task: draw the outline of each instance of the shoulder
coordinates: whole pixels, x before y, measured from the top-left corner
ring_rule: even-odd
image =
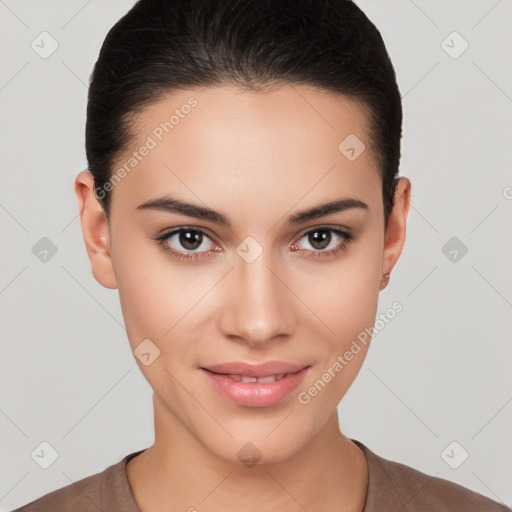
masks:
[[[125,472],[126,461],[140,452],[136,452],[125,457],[118,462],[95,474],[84,478],[66,486],[48,493],[41,497],[26,504],[12,512],[95,512],[117,508],[122,505],[127,512],[137,509],[130,491]]]
[[[369,483],[366,512],[392,510],[396,507],[405,512],[430,512],[434,510],[438,512],[510,512],[512,509],[485,496],[448,480],[427,474],[406,465],[383,458],[374,453],[361,443],[353,441],[361,448],[367,459],[369,471]],[[386,508],[381,507],[385,502]]]
[[[408,508],[421,507],[420,509],[453,512],[457,511],[464,512],[502,512],[511,510],[504,505],[492,500],[485,496],[446,479],[429,475],[403,464],[383,459],[383,469],[401,495],[411,502]]]
[[[94,512],[102,511],[101,496],[102,481],[104,478],[105,471],[89,476],[69,485],[53,491],[17,509],[12,512],[41,512],[46,511],[65,512],[69,511]]]

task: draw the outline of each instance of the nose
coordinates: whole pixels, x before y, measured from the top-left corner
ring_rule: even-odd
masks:
[[[286,280],[276,269],[272,268],[270,258],[265,257],[265,251],[257,260],[249,263],[240,258],[235,262],[235,266],[225,281],[225,287],[223,291],[227,299],[222,301],[224,305],[219,320],[219,326],[223,334],[232,340],[247,344],[255,348],[263,348],[278,340],[282,340],[293,333],[295,326],[295,318],[293,314],[293,301],[297,300],[287,285]]]

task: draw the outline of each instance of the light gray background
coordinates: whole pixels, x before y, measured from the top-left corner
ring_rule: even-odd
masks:
[[[401,174],[412,180],[412,202],[405,248],[388,286],[380,296],[379,312],[384,312],[398,299],[404,310],[376,336],[360,375],[339,408],[342,430],[378,454],[463,485],[511,506],[512,502],[512,385],[511,373],[512,251],[512,123],[512,0],[478,0],[466,1],[358,0],[358,4],[380,30],[392,58],[403,98],[404,122]],[[0,509],[4,512],[108,467],[129,453],[153,444],[151,389],[138,369],[125,334],[117,292],[102,288],[93,278],[82,238],[73,189],[74,176],[86,166],[84,135],[87,83],[101,44],[109,28],[132,6],[132,0],[0,0],[1,40],[0,98],[1,161],[0,218],[2,233],[2,258],[0,268],[1,341],[0,370]],[[32,460],[31,453],[45,440],[60,454],[54,464],[44,471]],[[440,454],[454,440],[470,454],[458,469],[450,468]],[[30,46],[43,30],[49,32],[60,47],[44,60]],[[459,58],[450,57],[441,43],[455,30],[470,44]],[[40,238],[47,237],[57,246],[57,253],[44,264],[31,251]],[[441,249],[454,236],[469,249],[453,263]],[[452,52],[462,47],[451,37]]]

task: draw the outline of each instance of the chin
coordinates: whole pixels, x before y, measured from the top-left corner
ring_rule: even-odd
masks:
[[[208,450],[216,456],[225,460],[229,463],[249,467],[260,466],[264,464],[274,464],[282,462],[288,459],[297,453],[302,447],[305,442],[304,438],[298,435],[295,436],[283,429],[280,433],[274,432],[268,435],[267,430],[255,429],[253,435],[245,429],[243,434],[231,439],[216,443],[212,443],[212,437],[208,438],[205,444]]]

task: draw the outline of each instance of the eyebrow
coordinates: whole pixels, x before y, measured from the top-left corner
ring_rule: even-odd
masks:
[[[231,229],[231,223],[227,217],[219,212],[209,208],[190,203],[167,196],[163,196],[155,199],[149,200],[137,206],[136,210],[153,210],[162,211],[170,213],[176,213],[195,218],[209,221],[226,227]],[[369,210],[368,205],[359,199],[353,198],[343,198],[306,209],[292,215],[287,218],[288,224],[294,225],[319,218],[327,215],[355,208]]]

